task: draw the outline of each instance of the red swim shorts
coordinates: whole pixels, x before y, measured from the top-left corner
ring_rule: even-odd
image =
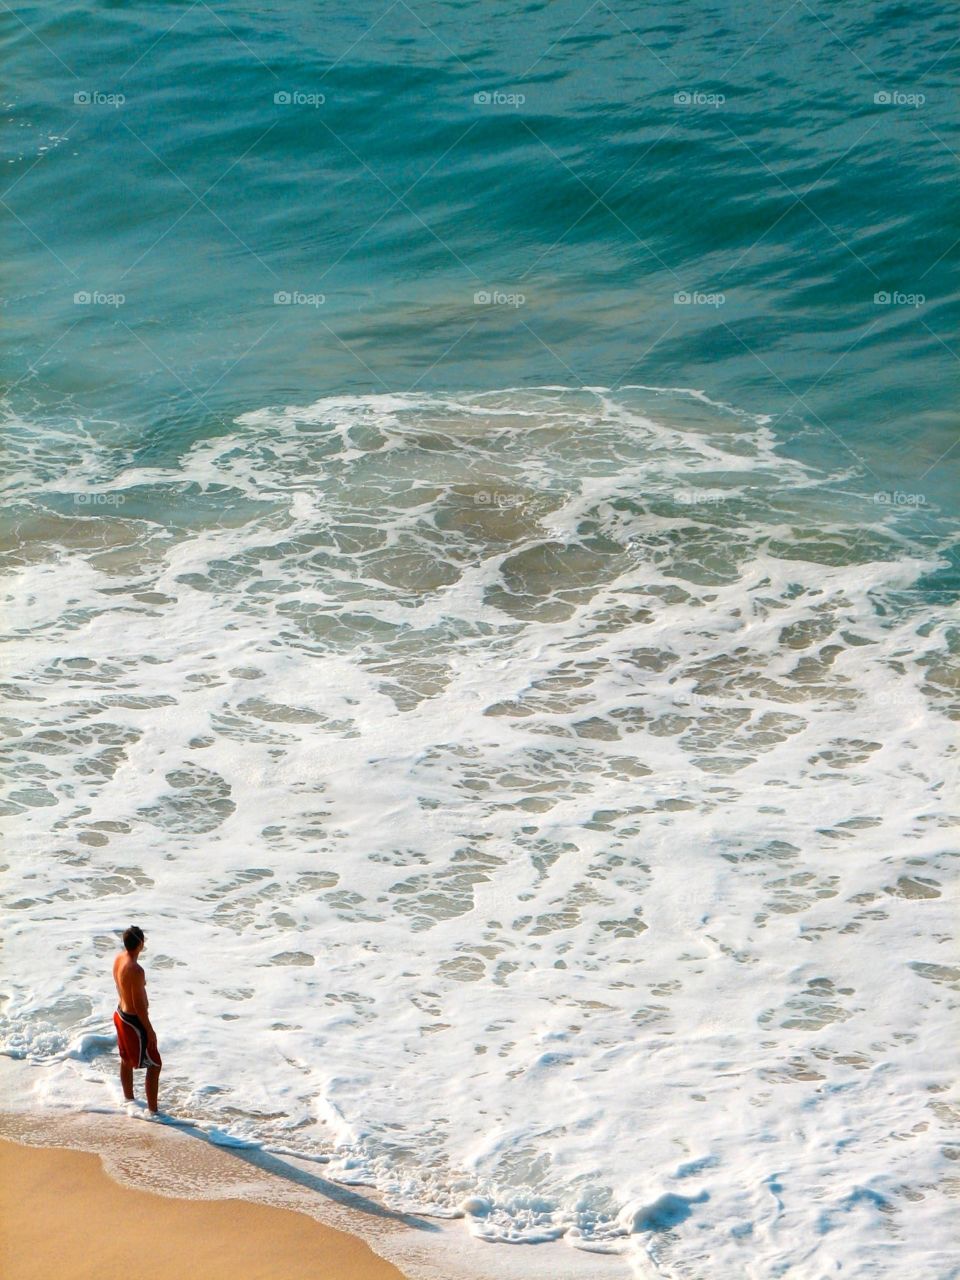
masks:
[[[135,1014],[124,1012],[118,1008],[114,1014],[114,1023],[116,1027],[120,1057],[123,1063],[135,1069],[151,1067],[160,1068],[162,1064],[155,1036],[148,1034],[139,1017]]]

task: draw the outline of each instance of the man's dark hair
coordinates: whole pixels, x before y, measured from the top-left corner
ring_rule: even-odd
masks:
[[[131,926],[124,930],[122,937],[125,949],[129,952],[135,951],[145,940],[143,930],[138,926]]]

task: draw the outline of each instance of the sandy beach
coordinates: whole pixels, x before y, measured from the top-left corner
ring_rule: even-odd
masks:
[[[476,1238],[460,1219],[423,1215],[393,1207],[370,1186],[336,1180],[325,1161],[302,1159],[288,1151],[238,1144],[218,1130],[166,1113],[160,1123],[145,1122],[139,1110],[131,1114],[104,1099],[101,1106],[74,1112],[62,1108],[0,1109],[0,1274],[19,1280],[55,1273],[69,1280],[105,1275],[129,1264],[131,1239],[159,1280],[176,1280],[200,1267],[211,1280],[280,1280],[307,1275],[313,1280],[562,1280],[626,1280],[630,1268],[621,1257],[572,1250],[559,1243],[531,1251]],[[26,1080],[36,1078],[27,1065],[0,1056],[0,1096],[7,1101],[20,1095]]]
[[[82,1151],[24,1146],[0,1139],[0,1210],[2,1271],[11,1280],[35,1280],[55,1273],[77,1279],[127,1271],[136,1257],[156,1280],[178,1280],[190,1273],[202,1273],[210,1280],[284,1280],[305,1276],[343,1280],[402,1280],[402,1273],[350,1234],[320,1224],[303,1213],[239,1200],[190,1200],[131,1189],[110,1179],[97,1155]]]

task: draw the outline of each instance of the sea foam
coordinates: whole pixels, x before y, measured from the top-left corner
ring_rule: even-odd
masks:
[[[93,1108],[117,1096],[108,963],[126,922],[144,925],[151,1008],[164,1057],[163,1106],[229,1140],[326,1160],[325,1177],[376,1188],[393,1208],[454,1218],[484,1241],[548,1241],[622,1254],[639,1274],[704,1277],[950,1275],[948,1221],[957,1194],[953,1030],[960,970],[955,942],[956,758],[951,710],[958,644],[944,597],[928,587],[948,531],[936,515],[873,503],[850,474],[825,474],[783,452],[772,424],[683,389],[538,389],[491,394],[342,397],[250,414],[166,466],[143,466],[123,443],[104,448],[78,423],[16,434],[9,521],[31,544],[11,555],[6,590],[6,810],[16,825],[16,854],[4,880],[7,953],[0,1036],[3,1052],[35,1064],[19,1106]]]

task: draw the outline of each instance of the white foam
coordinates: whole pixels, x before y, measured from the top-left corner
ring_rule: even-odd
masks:
[[[26,435],[17,500],[33,506],[47,555],[9,576],[8,741],[19,854],[5,881],[8,954],[0,1043],[34,1066],[21,1105],[90,1108],[115,1091],[108,964],[119,928],[135,918],[147,929],[149,990],[164,1059],[162,1106],[232,1140],[327,1159],[331,1178],[376,1187],[393,1208],[451,1216],[480,1241],[561,1240],[585,1256],[612,1250],[640,1274],[810,1278],[847,1270],[947,1273],[952,1060],[948,1031],[958,977],[951,872],[956,849],[955,758],[948,710],[954,668],[949,614],[916,586],[938,562],[937,543],[830,477],[780,457],[771,427],[688,389],[538,390],[479,396],[340,397],[245,417],[231,436],[196,444],[175,468],[146,468],[68,432],[58,452]],[[90,528],[42,516],[72,490],[124,497]]]

